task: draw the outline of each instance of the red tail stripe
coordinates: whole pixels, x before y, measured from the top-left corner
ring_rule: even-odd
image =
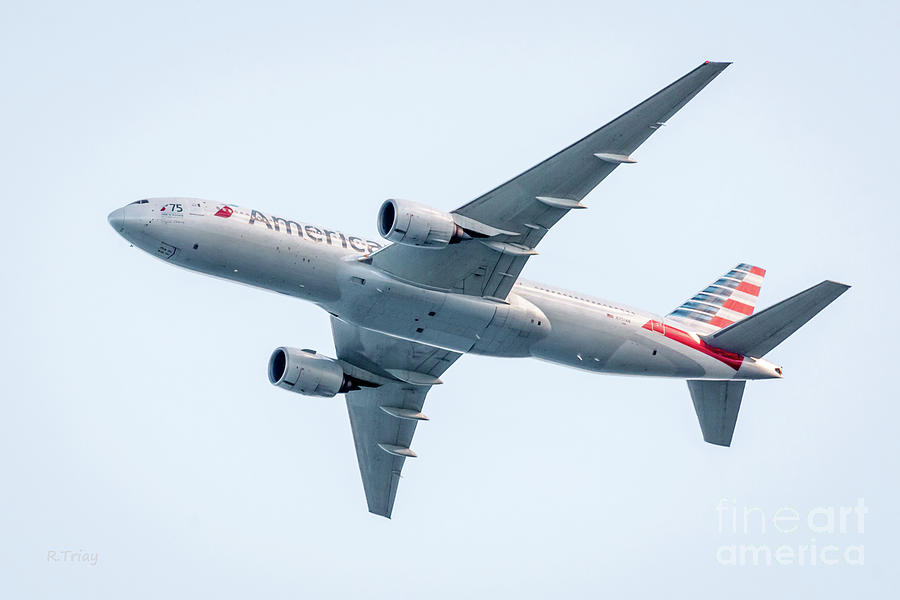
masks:
[[[724,302],[723,307],[724,308],[738,312],[746,315],[750,315],[753,311],[753,306],[738,301],[736,300],[730,299]]]
[[[710,325],[717,327],[724,327],[733,324],[733,321],[716,316],[714,316],[709,321]]]
[[[737,290],[754,296],[758,296],[760,291],[760,286],[758,286],[744,282],[742,282],[737,286]]]
[[[762,268],[757,267],[753,267],[750,269],[750,273],[763,277],[765,276],[766,270]]]
[[[733,369],[738,370],[742,363],[744,357],[738,354],[712,347],[703,340],[697,340],[686,332],[673,326],[667,325],[655,320],[650,320],[642,326],[645,329],[663,334],[667,338],[671,339],[716,359],[728,365]]]

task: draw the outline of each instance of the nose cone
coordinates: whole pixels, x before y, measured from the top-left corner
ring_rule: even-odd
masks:
[[[125,207],[114,210],[108,216],[108,222],[116,231],[121,233],[124,229],[125,221],[124,214],[125,216]]]

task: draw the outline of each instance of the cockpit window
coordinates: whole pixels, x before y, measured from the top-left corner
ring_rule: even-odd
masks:
[[[146,199],[142,199],[142,200],[135,201],[129,204],[135,205],[138,204],[146,204],[150,201]]]

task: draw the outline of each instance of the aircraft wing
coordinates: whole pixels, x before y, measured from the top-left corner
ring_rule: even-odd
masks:
[[[355,326],[332,317],[333,336],[338,359],[379,376],[383,382],[379,387],[351,391],[346,394],[346,402],[369,512],[390,518],[401,473],[405,460],[416,456],[410,446],[417,422],[428,419],[421,413],[425,398],[432,385],[440,383],[439,377],[461,354],[404,340]]]
[[[731,63],[705,62],[681,78],[609,123],[516,177],[454,211],[452,215],[459,225],[473,224],[493,234],[485,238],[467,240],[436,250],[393,244],[372,255],[374,265],[403,279],[439,289],[472,295],[505,299],[534,249],[550,228],[572,209],[586,208],[579,202],[620,164],[634,162],[629,155]]]

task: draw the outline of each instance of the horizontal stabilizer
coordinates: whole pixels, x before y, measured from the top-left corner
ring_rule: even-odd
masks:
[[[715,445],[730,446],[740,406],[746,381],[732,381],[688,380],[687,382],[705,441]]]
[[[706,342],[717,348],[747,356],[762,357],[791,335],[818,313],[847,290],[851,286],[831,281],[825,281],[787,299],[716,332],[703,337]]]

